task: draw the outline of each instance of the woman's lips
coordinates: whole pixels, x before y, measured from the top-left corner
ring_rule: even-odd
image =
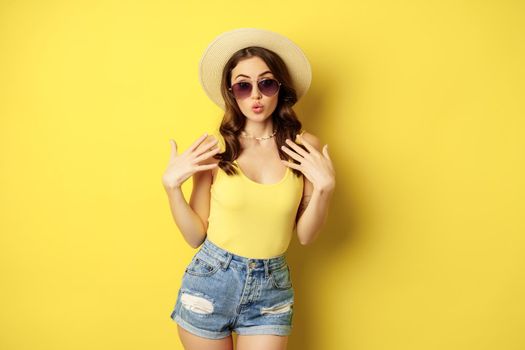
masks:
[[[261,113],[263,111],[264,107],[262,106],[252,106],[252,110],[256,113]]]

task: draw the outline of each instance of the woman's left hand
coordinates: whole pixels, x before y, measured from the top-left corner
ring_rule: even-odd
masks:
[[[282,149],[294,159],[300,163],[298,164],[282,160],[281,161],[282,163],[292,168],[300,170],[304,175],[313,185],[315,190],[332,191],[335,186],[335,173],[332,162],[329,155],[328,156],[327,143],[323,148],[321,153],[302,137],[299,135],[301,142],[306,148],[308,152],[303,149],[289,139],[286,139],[287,147],[283,145]],[[290,151],[291,147],[295,152]]]

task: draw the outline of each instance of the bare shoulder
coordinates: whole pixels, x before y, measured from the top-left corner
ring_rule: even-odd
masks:
[[[207,144],[212,142],[213,141],[218,140],[219,142],[212,146],[212,148],[219,147],[220,147],[222,152],[222,146],[220,140],[218,136],[212,133],[207,136],[207,137],[203,142],[203,144]],[[200,173],[206,174],[209,179],[212,181],[209,182],[213,183],[216,177],[217,172],[219,167],[217,167],[204,171]],[[210,164],[218,164],[219,162],[220,161],[212,156],[199,162],[199,164],[205,165]],[[209,149],[206,149],[205,152],[209,151]]]
[[[215,175],[216,168],[211,168],[213,169],[204,170],[194,173],[193,178],[195,183],[199,185],[212,182]],[[217,145],[213,145],[210,149],[206,146],[218,138],[212,134],[211,134],[199,144],[196,150],[198,156],[204,155],[206,153]],[[201,160],[197,164],[202,165],[215,164],[220,161],[212,156],[209,157]]]
[[[313,134],[309,132],[304,131],[302,134],[302,138],[320,152],[321,152],[321,142],[319,138]]]
[[[218,138],[217,137],[213,135],[208,135],[206,139],[202,141],[202,143],[198,146],[197,151],[199,155],[201,155],[209,151],[213,148],[215,148],[218,144],[213,145],[210,149],[206,146]],[[203,165],[207,164],[218,163],[218,160],[212,157],[210,157],[200,161],[199,164]]]

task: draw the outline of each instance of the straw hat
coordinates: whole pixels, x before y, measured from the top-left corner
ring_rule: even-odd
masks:
[[[208,46],[202,56],[199,65],[199,79],[202,87],[210,99],[222,109],[225,109],[224,101],[220,89],[222,71],[226,63],[235,52],[243,48],[251,46],[259,46],[275,52],[283,59],[290,73],[293,85],[296,90],[298,100],[306,93],[310,86],[311,80],[311,67],[307,58],[303,52],[296,44],[286,37],[280,34],[266,30],[254,28],[241,28],[225,32],[216,37]]]

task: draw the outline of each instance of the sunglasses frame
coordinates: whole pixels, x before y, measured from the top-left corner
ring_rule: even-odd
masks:
[[[260,93],[265,96],[270,97],[275,96],[279,91],[282,84],[281,82],[274,78],[263,78],[258,81],[255,85]],[[272,95],[267,95],[262,92],[259,88],[259,83],[268,80],[273,80],[277,82],[278,84],[278,88],[276,92]],[[248,81],[241,81],[234,84],[230,87],[228,89],[235,99],[236,98],[237,98],[232,90],[233,86],[241,83],[248,83],[252,86],[250,92],[245,98],[249,97],[253,91],[254,85],[252,81],[246,82]]]

